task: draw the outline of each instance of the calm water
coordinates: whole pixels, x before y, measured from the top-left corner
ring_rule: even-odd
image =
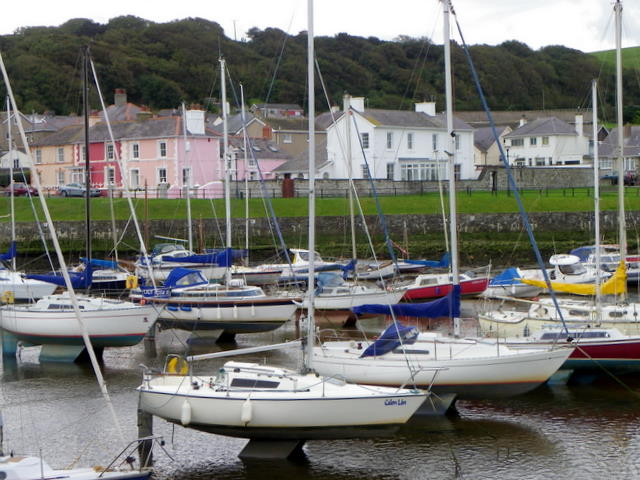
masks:
[[[155,419],[155,433],[164,436],[171,459],[159,450],[155,452],[157,478],[164,479],[344,479],[531,479],[640,478],[640,377],[626,376],[619,382],[605,378],[591,385],[542,387],[530,394],[513,399],[458,402],[458,417],[416,419],[400,429],[394,437],[370,440],[312,441],[305,446],[306,458],[292,462],[246,462],[236,458],[246,441],[196,432]],[[24,350],[20,362],[2,361],[1,398],[4,421],[5,451],[12,449],[17,453],[39,453],[55,467],[105,465],[121,448],[117,431],[89,366],[38,364],[36,351]],[[146,357],[143,346],[106,351],[104,373],[122,428],[127,438],[136,438],[136,387],[141,381],[140,363],[160,367],[166,352],[183,352],[185,334],[166,331],[158,336],[158,358]],[[238,347],[269,343],[295,337],[294,327],[288,326],[271,334],[239,336]],[[268,358],[270,363],[295,367],[298,361],[297,352],[272,352]],[[198,367],[199,371],[213,370],[222,360],[205,362]],[[264,361],[266,354],[258,354],[245,360]],[[200,346],[195,350],[212,351],[220,347]]]

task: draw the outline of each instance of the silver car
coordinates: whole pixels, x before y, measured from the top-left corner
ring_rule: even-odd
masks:
[[[70,183],[59,187],[58,191],[60,196],[69,197],[84,197],[86,190],[84,184],[76,183]],[[96,188],[90,188],[90,197],[96,197],[100,196],[100,190]]]

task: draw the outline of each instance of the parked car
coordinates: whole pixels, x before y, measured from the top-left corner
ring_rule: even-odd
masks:
[[[37,196],[38,192],[36,188],[28,184],[21,182],[14,182],[10,185],[4,188],[4,195],[10,196],[12,188],[14,196],[25,196],[29,194],[32,196]]]
[[[58,188],[58,192],[60,196],[69,197],[84,197],[86,190],[84,184],[76,183],[69,183]],[[96,188],[90,188],[90,197],[96,197],[100,196],[100,190]]]
[[[631,171],[627,171],[624,175],[624,185],[632,186],[640,184],[640,180],[639,175]],[[600,178],[603,180],[609,180],[613,186],[618,184],[618,174],[615,172],[613,172]]]

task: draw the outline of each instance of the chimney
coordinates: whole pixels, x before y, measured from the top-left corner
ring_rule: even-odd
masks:
[[[524,126],[527,122],[526,116],[524,115],[521,116],[519,123],[519,127],[520,127]]]
[[[118,88],[116,88],[114,94],[114,105],[118,107],[123,106],[127,104],[127,98],[126,89]]]
[[[186,127],[188,132],[194,135],[203,135],[205,132],[205,112],[202,110],[193,110],[191,109],[186,111]]]
[[[436,106],[435,102],[418,102],[420,103],[415,103],[415,112],[420,113],[424,113],[431,116],[435,116],[436,114]]]
[[[340,112],[339,106],[335,105],[333,106],[332,106],[330,110],[332,114],[333,113],[336,114]]]
[[[584,135],[583,119],[583,115],[581,114],[576,114],[575,117],[575,128],[578,136],[581,137]]]
[[[365,98],[363,97],[351,97],[350,102],[351,104],[351,108],[359,112],[363,112],[365,111],[365,107],[364,102]]]

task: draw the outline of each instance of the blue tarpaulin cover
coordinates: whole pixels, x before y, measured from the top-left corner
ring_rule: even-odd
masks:
[[[395,316],[405,316],[421,318],[456,317],[460,317],[460,286],[456,285],[451,293],[446,296],[439,299],[423,303],[404,303],[392,305],[374,304],[367,304],[350,309],[357,315],[369,313],[375,314],[392,315],[392,311]]]
[[[429,267],[436,268],[445,268],[449,267],[450,263],[450,255],[448,252],[443,255],[439,261],[425,260],[415,260],[407,259],[403,261],[409,264],[422,265]]]
[[[500,286],[509,285],[517,283],[521,283],[520,280],[521,277],[516,268],[511,267],[506,269],[499,274],[490,281],[489,286]]]
[[[92,266],[89,263],[82,272],[69,272],[71,283],[74,289],[86,289],[91,287],[93,270]],[[55,284],[61,286],[66,287],[66,283],[62,274],[52,273],[48,274],[31,274],[25,275],[26,278],[33,279]]]
[[[368,346],[361,355],[360,358],[371,356],[376,356],[383,355],[393,350],[402,344],[411,344],[415,342],[418,336],[419,332],[416,327],[404,325],[398,322],[394,322],[382,333],[378,339]]]
[[[117,262],[112,261],[108,260],[96,259],[92,258],[90,261],[91,265],[94,269],[112,269],[117,270],[118,266]],[[79,258],[83,263],[87,264],[87,259],[84,257]]]
[[[3,261],[8,261],[12,259],[16,256],[17,252],[17,243],[14,241],[12,241],[8,250],[6,253],[0,254],[0,260]]]

